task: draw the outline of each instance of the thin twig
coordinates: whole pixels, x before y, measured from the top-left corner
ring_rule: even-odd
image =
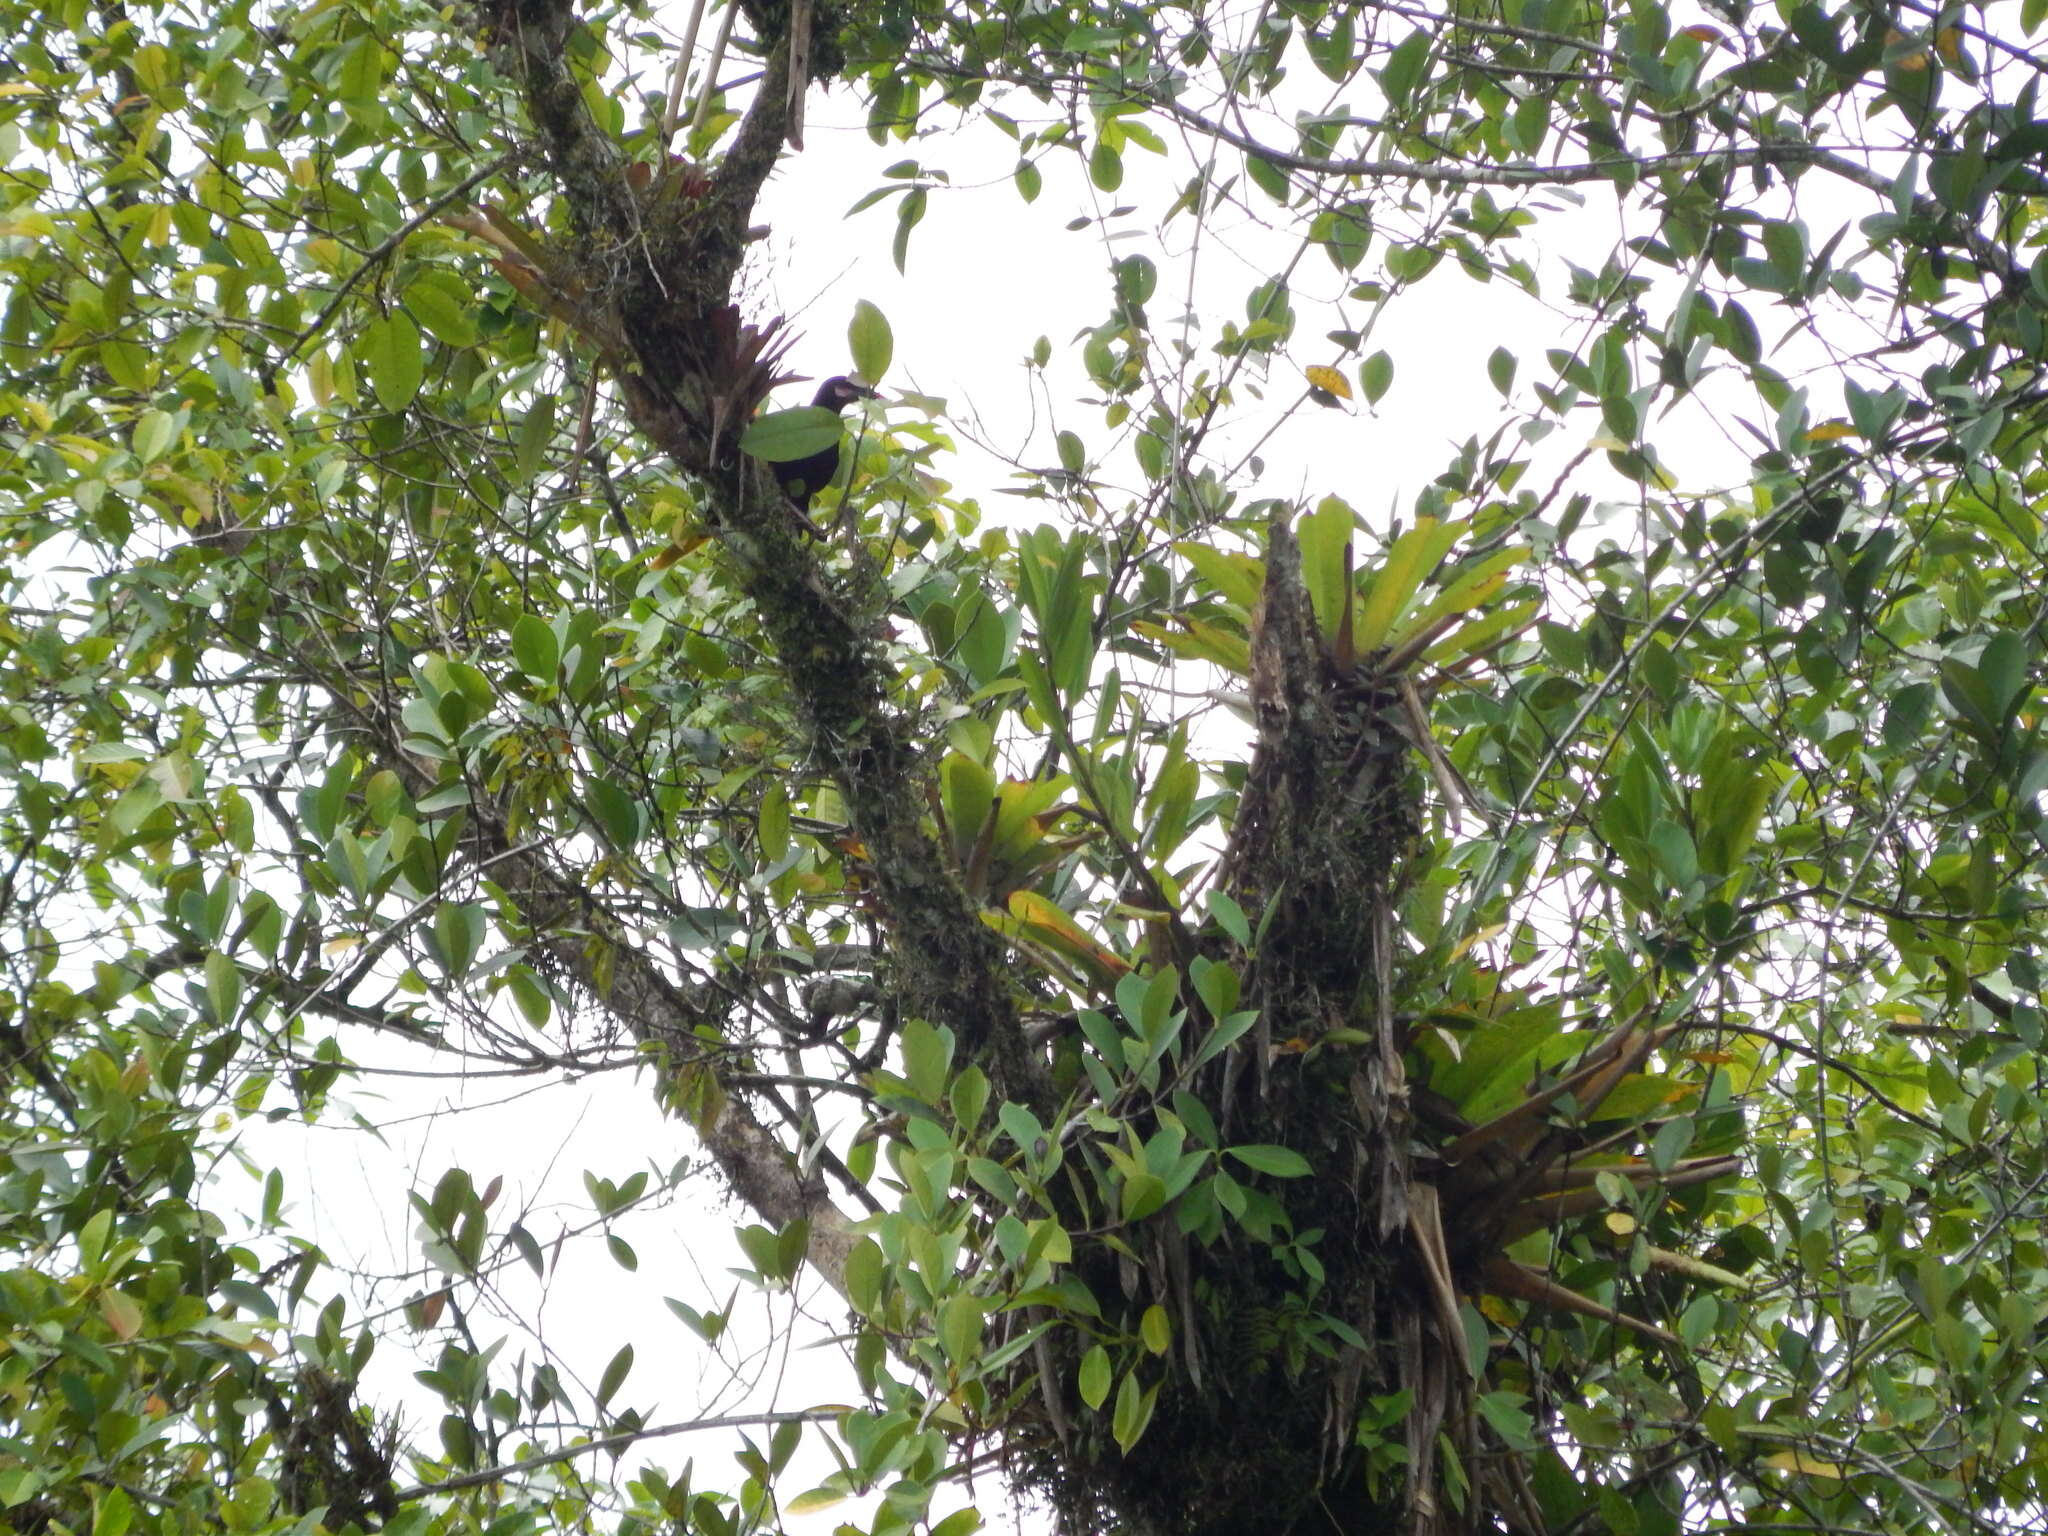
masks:
[[[717,77],[724,60],[737,10],[737,0],[727,6],[713,45],[700,92],[692,118],[691,131],[693,135],[701,133],[709,117],[712,98],[718,93]]]
[[[706,0],[693,0],[691,12],[685,29],[684,38],[675,62],[664,112],[660,142],[665,153],[681,121],[681,108],[690,63],[695,51],[696,42],[706,6]]]
[[[370,251],[341,282],[329,300],[316,315],[260,373],[265,392],[272,390],[276,374],[291,362],[300,347],[322,331],[365,275],[388,259],[411,234],[438,216],[444,209],[466,197],[478,185],[518,158],[516,152],[508,152],[482,167],[433,200]]]

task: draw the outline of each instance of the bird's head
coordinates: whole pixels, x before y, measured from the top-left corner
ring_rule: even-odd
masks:
[[[825,380],[819,387],[812,404],[838,412],[857,400],[878,398],[877,391],[843,376],[835,376]]]

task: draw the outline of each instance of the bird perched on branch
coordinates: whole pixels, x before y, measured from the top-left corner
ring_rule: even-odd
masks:
[[[832,483],[839,470],[841,445],[835,442],[829,446],[805,457],[783,461],[769,461],[777,482],[799,511],[807,513],[814,494]],[[856,400],[877,398],[876,391],[843,376],[833,376],[819,386],[812,404],[838,413]]]

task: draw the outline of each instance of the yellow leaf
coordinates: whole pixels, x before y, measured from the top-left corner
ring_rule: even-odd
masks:
[[[1800,1473],[1805,1475],[1839,1480],[1847,1475],[1840,1464],[1824,1460],[1801,1451],[1787,1450],[1764,1458],[1765,1465],[1778,1470]]]
[[[1210,662],[1241,676],[1248,676],[1250,671],[1249,641],[1241,634],[1183,615],[1178,620],[1185,628],[1185,633],[1148,621],[1134,621],[1132,627],[1135,632],[1158,641],[1185,658]]]
[[[1026,890],[1012,893],[1007,902],[1009,916],[1021,924],[1026,934],[1087,968],[1098,982],[1106,979],[1112,983],[1132,969],[1128,963],[1089,937],[1065,911],[1043,896]]]
[[[1264,562],[1245,553],[1218,550],[1197,542],[1186,541],[1174,544],[1174,550],[1189,560],[1199,575],[1225,599],[1249,612],[1257,603],[1264,584]]]
[[[307,363],[309,385],[316,405],[324,408],[333,400],[335,392],[335,379],[332,359],[324,348],[313,350]]]
[[[822,1486],[797,1495],[785,1503],[783,1512],[787,1515],[794,1516],[816,1513],[832,1507],[844,1501],[848,1496],[845,1490]]]
[[[100,1293],[99,1302],[101,1314],[116,1336],[125,1341],[134,1338],[142,1327],[143,1319],[140,1307],[134,1300],[118,1290],[109,1289]]]
[[[1917,49],[1911,52],[1904,51],[1905,47],[1917,40],[1896,29],[1890,29],[1886,35],[1887,54],[1886,61],[1888,67],[1901,71],[1915,73],[1926,70],[1931,62],[1925,49]]]
[[[706,541],[706,535],[694,535],[679,542],[672,542],[652,557],[649,562],[650,568],[656,570],[667,569],[686,557]]]
[[[1304,375],[1312,387],[1344,400],[1353,399],[1352,391],[1344,374],[1336,368],[1319,365],[1304,368]]]
[[[1507,930],[1508,924],[1502,922],[1483,927],[1467,935],[1456,944],[1449,958],[1453,963],[1476,945],[1488,942]]]
[[[1440,625],[1446,618],[1485,606],[1506,585],[1506,571],[1531,555],[1527,547],[1517,546],[1496,553],[1459,576],[1424,609],[1398,626],[1386,639],[1389,649],[1398,652],[1416,635],[1434,629],[1441,633]]]

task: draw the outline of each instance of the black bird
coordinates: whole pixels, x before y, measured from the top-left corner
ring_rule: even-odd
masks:
[[[769,462],[777,481],[799,511],[807,512],[814,494],[832,483],[839,470],[841,445],[836,441],[829,446],[799,459]],[[842,376],[835,376],[823,381],[811,404],[839,412],[856,400],[877,398],[876,391]]]

